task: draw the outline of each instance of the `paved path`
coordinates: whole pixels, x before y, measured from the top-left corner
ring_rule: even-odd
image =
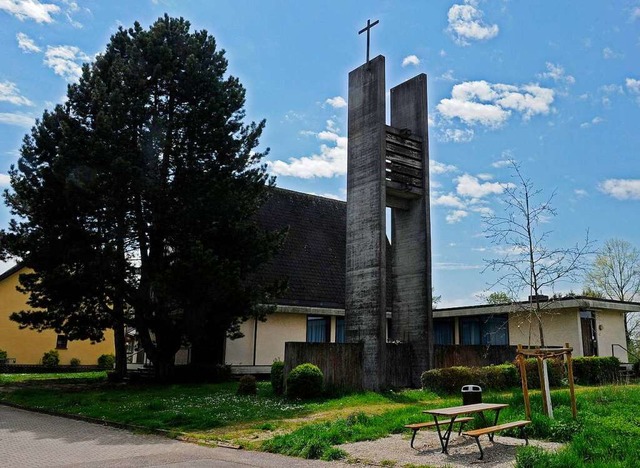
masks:
[[[31,412],[0,405],[0,466],[5,468],[52,467],[214,467],[232,468],[252,466],[280,468],[289,467],[339,467],[348,465],[298,459],[272,454],[214,447],[205,447],[164,438],[159,436],[134,434],[128,431],[40,413]]]

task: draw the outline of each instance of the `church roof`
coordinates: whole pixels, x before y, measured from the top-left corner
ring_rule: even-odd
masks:
[[[311,307],[344,308],[345,280],[346,206],[345,202],[278,188],[275,188],[269,198],[258,213],[258,222],[262,227],[270,230],[287,228],[288,233],[282,248],[268,264],[262,267],[259,273],[260,279],[288,279],[288,289],[277,302],[282,305],[295,305]]]
[[[271,195],[258,214],[258,222],[262,227],[270,230],[288,228],[288,235],[282,248],[269,263],[261,268],[259,278],[263,280],[288,279],[288,289],[276,302],[281,305],[345,309],[346,229],[347,202],[279,188],[274,188]],[[387,277],[391,278],[391,246],[387,241]],[[392,299],[391,281],[387,281],[387,309],[391,309]]]

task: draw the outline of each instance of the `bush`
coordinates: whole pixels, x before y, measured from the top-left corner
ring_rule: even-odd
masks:
[[[70,366],[75,367],[76,367],[80,366],[81,362],[80,359],[74,357],[70,359]]]
[[[42,358],[42,365],[45,367],[57,367],[59,364],[60,360],[58,351],[54,350],[50,350],[50,351],[44,353],[43,357]]]
[[[464,385],[468,385],[473,384],[481,386],[484,390],[505,390],[519,385],[519,376],[515,366],[511,364],[498,365],[482,367],[464,367],[460,366],[438,369],[434,369],[427,371],[422,374],[421,379],[423,389],[451,394],[458,393]]]
[[[558,359],[548,359],[547,362],[549,381],[550,387],[558,387],[562,386],[562,381],[565,373],[563,361]],[[538,369],[537,359],[533,358],[529,359],[526,359],[525,363],[527,374],[527,383],[528,388],[539,388],[541,387]],[[518,370],[518,379],[520,379],[519,372],[519,367]]]
[[[284,392],[284,362],[279,360],[275,360],[271,367],[271,371],[270,378],[272,386],[273,392],[277,395],[282,395]]]
[[[304,399],[317,397],[322,394],[322,390],[324,377],[322,371],[315,365],[308,363],[304,363],[294,368],[287,377],[287,396],[290,398],[299,398]]]
[[[97,362],[97,363],[100,368],[108,369],[112,369],[114,368],[115,360],[115,356],[112,354],[104,354],[100,356],[99,355]]]
[[[599,357],[593,356],[591,357],[578,357],[573,359],[573,369],[575,382],[582,385],[588,385],[612,383],[618,380],[620,362],[618,358],[614,357]]]
[[[0,349],[0,362],[6,361],[8,355],[7,351]]]
[[[239,382],[239,386],[237,390],[237,395],[257,395],[257,389],[256,378],[252,375],[245,375],[240,378]]]

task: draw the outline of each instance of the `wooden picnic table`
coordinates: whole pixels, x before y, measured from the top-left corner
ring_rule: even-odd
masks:
[[[437,431],[442,447],[442,453],[448,453],[447,450],[450,437],[456,418],[461,415],[479,414],[487,426],[487,422],[484,411],[495,411],[495,416],[493,426],[497,424],[500,411],[509,404],[495,403],[478,403],[476,404],[426,410],[422,412],[433,416]],[[437,417],[445,417],[449,419],[440,423]],[[441,431],[441,426],[448,426],[444,432]],[[493,440],[493,434],[489,434],[490,440]]]

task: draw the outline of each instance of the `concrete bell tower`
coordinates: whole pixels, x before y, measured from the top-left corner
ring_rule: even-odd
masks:
[[[346,341],[363,343],[364,388],[377,391],[387,386],[388,367],[397,365],[387,357],[387,312],[392,313],[392,324],[388,339],[410,344],[411,385],[420,386],[420,373],[432,367],[433,355],[429,181],[428,125],[427,120],[427,77],[422,73],[390,90],[391,125],[386,125],[385,93],[385,59],[380,55],[368,62],[349,73],[346,274]],[[387,254],[386,207],[391,207],[391,256]],[[392,302],[387,300],[388,281],[393,292]],[[387,258],[391,258],[392,275],[388,275]]]

